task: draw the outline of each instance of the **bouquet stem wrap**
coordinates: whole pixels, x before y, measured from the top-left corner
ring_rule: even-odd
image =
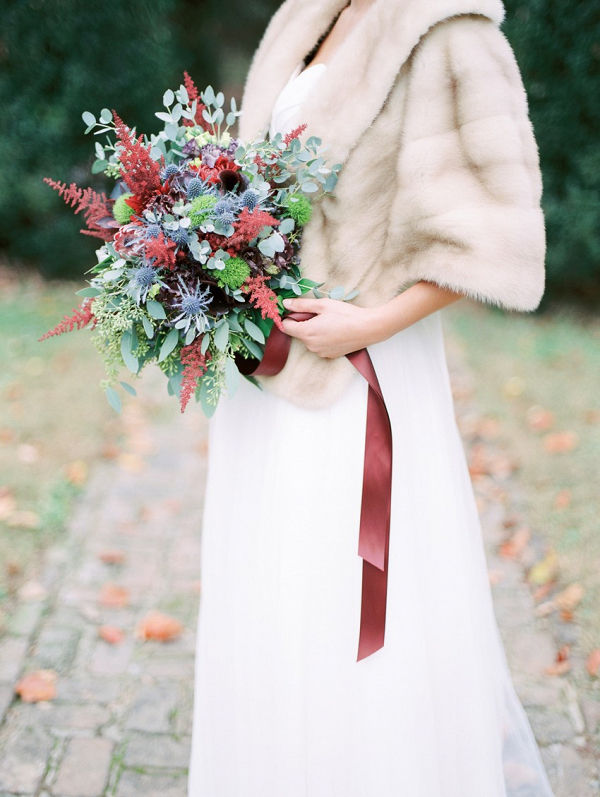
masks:
[[[383,647],[385,634],[392,482],[392,435],[391,424],[384,399],[368,349],[364,348],[345,355],[369,384],[364,465],[358,553],[363,560],[361,611],[358,653],[357,662],[365,658]],[[274,325],[266,342],[263,359],[256,366],[256,361],[239,358],[237,367],[246,375],[260,375],[271,376],[280,372],[285,365],[290,349],[291,339]],[[296,321],[304,321],[312,318],[314,314],[292,312],[285,316]]]

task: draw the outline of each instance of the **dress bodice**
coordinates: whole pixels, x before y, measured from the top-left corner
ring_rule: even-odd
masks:
[[[298,117],[298,112],[305,99],[325,72],[326,64],[318,64],[305,68],[302,61],[295,69],[288,81],[280,93],[273,107],[270,124],[269,134],[271,138],[278,132],[285,135],[303,122]]]

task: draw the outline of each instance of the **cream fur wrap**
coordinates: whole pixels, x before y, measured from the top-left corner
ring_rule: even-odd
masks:
[[[329,162],[343,164],[335,194],[319,200],[304,234],[301,253],[303,274],[330,287],[340,285],[361,291],[355,303],[368,307],[384,303],[417,281],[425,280],[460,291],[473,298],[512,310],[531,311],[538,306],[544,291],[545,226],[540,203],[542,188],[538,152],[528,114],[527,98],[513,52],[499,26],[505,16],[501,0],[376,0],[331,59],[324,77],[302,106],[298,121],[308,124],[303,138],[313,134],[322,138]],[[296,65],[306,56],[347,0],[286,0],[274,15],[253,58],[245,85],[239,136],[247,141],[267,130],[274,102]],[[321,407],[336,400],[357,372],[345,358],[326,360],[308,351],[298,339],[293,339],[288,363],[278,376],[258,378],[264,387],[307,409]]]

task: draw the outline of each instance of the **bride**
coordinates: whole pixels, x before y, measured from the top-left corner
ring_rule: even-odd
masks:
[[[286,0],[275,14],[254,57],[245,87],[240,138],[248,140],[263,132],[286,134],[303,124],[327,146],[327,159],[343,165],[335,195],[318,201],[302,242],[302,268],[308,278],[360,291],[355,302],[302,298],[288,301],[289,309],[316,314],[308,321],[283,321],[292,340],[289,360],[279,375],[258,377],[261,389],[246,380],[232,400],[221,402],[211,422],[201,561],[202,592],[198,632],[189,797],[553,797],[536,742],[512,682],[494,614],[478,515],[453,410],[439,310],[465,296],[513,310],[533,311],[543,295],[545,241],[538,154],[529,119],[526,97],[513,53],[499,28],[505,13],[500,0]],[[363,560],[358,556],[368,385],[343,355],[368,347],[389,412],[394,440],[385,640],[358,654]]]

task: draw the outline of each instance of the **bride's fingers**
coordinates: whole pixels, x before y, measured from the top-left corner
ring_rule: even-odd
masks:
[[[306,335],[306,321],[297,321],[284,317],[282,323],[284,331],[287,335],[301,339],[304,339]]]
[[[284,307],[288,310],[303,312],[322,313],[325,309],[327,299],[296,298],[294,299],[284,299],[283,302]]]

